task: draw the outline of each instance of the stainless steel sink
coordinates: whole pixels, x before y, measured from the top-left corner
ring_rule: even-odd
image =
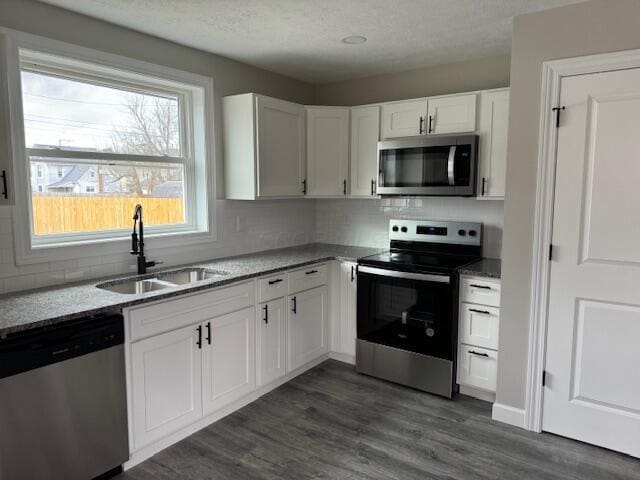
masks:
[[[121,282],[115,282],[97,285],[97,287],[106,290],[117,293],[126,294],[140,294],[159,290],[175,286],[175,285],[164,282],[152,278],[150,279],[125,281]]]
[[[221,278],[228,274],[228,272],[214,270],[210,270],[203,268],[190,268],[171,272],[160,273],[157,275],[157,279],[177,285],[183,285],[200,281],[212,279]]]
[[[161,272],[153,277],[144,279],[131,279],[118,281],[118,280],[97,285],[98,288],[121,294],[140,294],[164,289],[188,284],[205,280],[220,279],[230,273],[217,270],[211,270],[199,267],[187,268],[175,271]]]

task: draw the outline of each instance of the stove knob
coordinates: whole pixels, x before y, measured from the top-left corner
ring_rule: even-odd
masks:
[[[470,230],[469,232],[469,236],[474,237],[476,236],[477,232],[474,230]]]
[[[399,230],[398,226],[393,226],[392,229],[393,232],[397,232]]]
[[[458,229],[458,233],[460,236],[464,236],[466,235],[466,231],[464,229],[460,229],[459,231]],[[471,235],[471,232],[470,233]]]
[[[406,233],[408,230],[406,226],[402,226],[404,227],[401,227],[401,232]]]

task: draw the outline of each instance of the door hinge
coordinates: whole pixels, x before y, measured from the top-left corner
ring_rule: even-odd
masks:
[[[549,261],[552,261],[553,259],[553,244],[550,244],[549,247],[549,252],[548,257]]]
[[[561,111],[565,110],[567,108],[564,106],[560,107],[556,107],[552,108],[552,112],[553,110],[556,114],[556,128],[559,128],[560,124],[560,115]]]
[[[545,387],[546,385],[546,380],[547,372],[545,371],[543,371],[542,376],[542,386]]]

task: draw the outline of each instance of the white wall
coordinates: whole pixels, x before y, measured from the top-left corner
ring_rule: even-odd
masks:
[[[181,248],[147,249],[148,259],[165,261],[163,267],[264,250],[313,242],[315,225],[315,201],[305,199],[267,202],[216,201],[217,215],[218,241],[213,244]],[[135,258],[126,251],[121,253],[20,266],[15,265],[13,250],[13,237],[10,207],[0,207],[0,294],[9,292],[119,274],[135,274]]]
[[[379,200],[361,199],[316,200],[316,241],[320,242],[378,247],[383,248],[388,247],[388,231],[389,219],[396,218],[458,220],[484,222],[483,255],[492,258],[500,258],[503,220],[503,201],[485,201],[461,198],[418,198],[416,199],[383,199]]]

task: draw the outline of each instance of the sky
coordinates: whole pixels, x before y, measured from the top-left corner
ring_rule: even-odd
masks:
[[[27,148],[31,148],[36,144],[77,147],[100,151],[113,148],[113,134],[115,130],[126,131],[131,129],[132,121],[126,107],[128,101],[134,96],[152,98],[152,96],[77,81],[23,70],[22,75],[22,86],[26,144]],[[177,110],[178,101],[174,100]]]

